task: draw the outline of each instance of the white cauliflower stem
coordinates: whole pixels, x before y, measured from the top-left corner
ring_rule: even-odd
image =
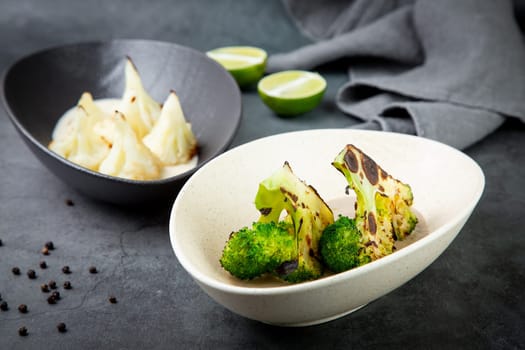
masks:
[[[150,180],[159,178],[161,169],[161,165],[156,157],[137,137],[130,125],[126,123],[125,118],[121,113],[117,112],[113,118],[114,126],[114,132],[111,150],[99,167],[99,172],[108,175],[137,180]]]
[[[56,153],[77,164],[92,170],[96,170],[99,165],[109,152],[110,147],[104,139],[99,137],[93,130],[95,125],[104,119],[103,112],[94,104],[91,94],[85,92],[81,97],[76,107],[58,124],[53,133],[51,142],[48,147]]]
[[[137,70],[129,57],[126,62],[125,71],[125,90],[120,104],[117,110],[125,115],[127,121],[132,127],[140,139],[149,133],[153,125],[160,115],[161,105],[150,96],[144,88],[140,77]]]
[[[191,129],[191,124],[186,121],[178,96],[173,90],[169,95],[163,106],[160,116],[148,135],[144,136],[143,143],[161,160],[164,165],[175,165],[188,162],[197,152],[197,141]]]

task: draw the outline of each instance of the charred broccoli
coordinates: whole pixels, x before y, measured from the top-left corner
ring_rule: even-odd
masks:
[[[365,264],[371,261],[370,256],[366,254],[366,248],[363,241],[361,232],[356,228],[355,220],[345,216],[340,216],[337,220],[326,228],[323,233],[319,242],[319,250],[324,263],[332,272],[342,272]]]
[[[357,198],[355,206],[355,225],[360,235],[359,242],[355,243],[357,239],[355,235],[346,232],[352,231],[348,224],[343,222],[338,223],[335,227],[329,226],[325,231],[328,235],[322,244],[321,251],[324,252],[325,261],[333,269],[339,270],[341,265],[351,267],[355,259],[360,264],[378,259],[393,252],[395,241],[403,239],[412,232],[417,222],[417,218],[410,208],[414,199],[410,186],[395,179],[378,166],[372,159],[356,147],[348,144],[336,157],[332,165],[345,176],[350,187],[355,191]],[[357,251],[354,259],[341,255],[341,259],[337,259],[338,252],[345,250]],[[336,244],[340,237],[340,244]],[[339,233],[331,233],[332,230]],[[328,263],[326,257],[330,257]]]
[[[284,263],[291,261],[297,256],[297,249],[291,225],[284,222],[274,223],[276,222],[262,223],[252,223],[252,227],[245,227],[236,232],[232,233],[224,249],[220,262],[223,267],[233,275],[241,279],[252,279],[267,273],[272,273]]]
[[[261,214],[257,224],[252,229],[250,235],[244,230],[232,234],[223,251],[221,262],[224,268],[236,277],[244,279],[254,278],[267,272],[273,272],[284,280],[294,283],[314,279],[320,277],[323,271],[318,250],[318,243],[324,229],[334,221],[332,211],[320,197],[315,189],[298,178],[286,162],[282,168],[260,183],[255,199],[255,205]],[[271,234],[262,233],[261,227],[265,228],[264,224],[271,224],[280,229],[270,230]],[[253,250],[254,258],[244,259],[247,250]],[[288,226],[291,240],[284,236]],[[286,242],[286,247],[278,247],[282,242]],[[252,247],[238,250],[238,246]],[[253,261],[262,262],[252,267]],[[278,254],[274,253],[280,249],[284,250]],[[232,266],[229,262],[235,262],[236,266]],[[263,248],[252,248],[259,245]]]
[[[411,209],[413,198],[410,186],[390,176],[369,157],[353,145],[347,145],[335,158],[332,165],[344,175],[350,188],[355,191],[357,198],[355,205],[355,218],[341,216],[334,222],[333,213],[314,188],[295,176],[287,161],[282,168],[260,183],[255,199],[255,205],[261,215],[251,228],[246,227],[231,234],[220,260],[222,266],[233,275],[242,279],[252,279],[268,273],[274,274],[284,280],[292,283],[310,280],[321,277],[324,265],[334,272],[340,272],[369,263],[393,252],[395,241],[403,239],[413,231],[418,219]]]

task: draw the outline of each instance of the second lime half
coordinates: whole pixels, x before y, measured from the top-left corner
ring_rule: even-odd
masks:
[[[258,91],[261,98],[265,104],[279,115],[284,116],[293,116],[305,113],[315,108],[321,101],[327,86],[326,81],[320,74],[311,72],[299,70],[291,70],[275,73],[267,76],[260,80],[258,84]]]

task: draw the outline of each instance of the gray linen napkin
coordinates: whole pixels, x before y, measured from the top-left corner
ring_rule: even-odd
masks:
[[[356,127],[411,133],[443,142],[460,149],[470,146],[498,128],[506,117],[513,117],[525,122],[525,46],[522,35],[514,17],[512,2],[505,0],[428,0],[412,1],[366,0],[334,0],[316,1],[284,0],[287,10],[305,34],[316,42],[291,52],[272,55],[269,59],[267,71],[272,72],[289,69],[313,69],[327,63],[349,59],[349,81],[337,92],[336,103],[343,112],[364,121]]]

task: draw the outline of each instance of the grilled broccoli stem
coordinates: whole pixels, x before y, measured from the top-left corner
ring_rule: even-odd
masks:
[[[318,242],[324,229],[334,221],[332,211],[320,197],[315,189],[305,183],[296,176],[286,161],[282,168],[260,183],[255,199],[255,205],[261,214],[257,222],[253,224],[251,228],[246,227],[236,232],[232,233],[224,249],[220,262],[223,267],[233,275],[242,279],[251,279],[269,273],[273,273],[283,280],[293,283],[319,278],[322,274],[323,270],[318,249]]]
[[[323,233],[319,242],[319,248],[322,260],[329,269],[334,272],[342,272],[365,264],[371,261],[370,255],[367,255],[366,248],[362,239],[362,233],[356,228],[355,220],[345,216],[340,216],[337,220],[326,228]]]
[[[291,223],[295,236],[297,249],[296,266],[280,276],[284,280],[294,283],[319,278],[322,274],[323,270],[318,249],[318,243],[324,229],[334,221],[333,213],[314,188],[301,180],[294,174],[289,164],[286,161],[282,168],[260,183],[254,204],[261,214],[259,222],[279,222],[284,211],[285,217],[281,220]]]
[[[272,222],[266,223],[254,222],[251,227],[245,227],[236,232],[232,233],[224,248],[222,256],[220,260],[222,267],[236,277],[242,279],[252,279],[267,273],[272,273],[284,263],[294,260],[297,255],[297,251],[292,226],[284,222]]]
[[[417,222],[417,217],[411,210],[413,196],[410,186],[392,177],[376,164],[373,160],[354,145],[347,145],[336,157],[332,164],[337,169],[345,176],[349,185],[355,192],[357,197],[355,219],[355,224],[362,236],[361,243],[365,246],[360,254],[364,254],[370,257],[370,260],[375,260],[391,253],[394,249],[395,240],[402,240],[413,231]]]

